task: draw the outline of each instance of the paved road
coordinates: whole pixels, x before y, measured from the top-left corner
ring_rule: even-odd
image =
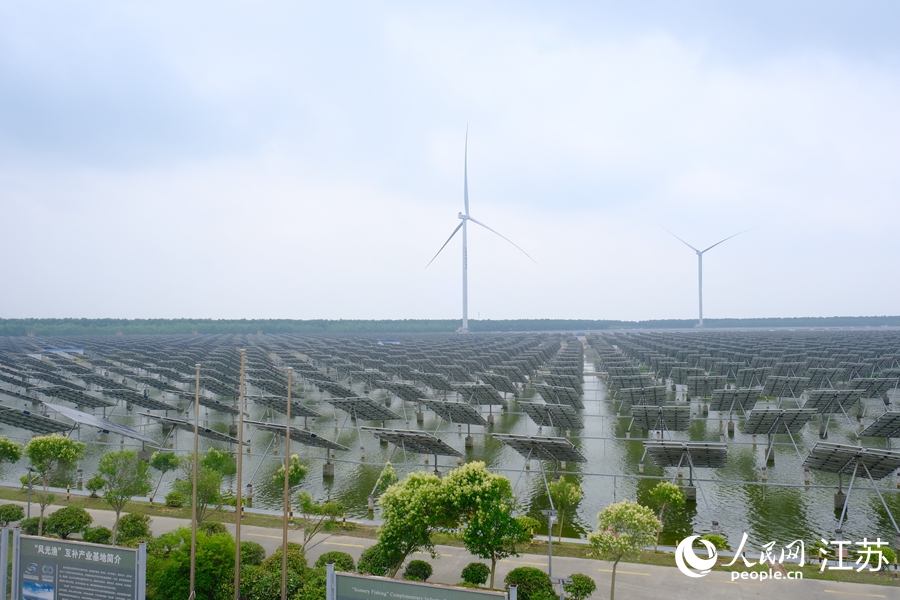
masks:
[[[738,600],[763,597],[767,600],[832,600],[875,599],[900,600],[900,588],[813,580],[793,581],[730,581],[730,573],[715,571],[701,579],[690,579],[674,568],[620,562],[617,572],[617,597],[632,600]],[[561,576],[582,573],[593,577],[599,587],[592,597],[596,600],[608,598],[611,565],[603,561],[576,558],[554,557],[553,562],[553,576]],[[461,579],[459,575],[465,564],[478,560],[462,548],[447,546],[436,546],[439,558],[433,560],[426,554],[416,556],[432,563],[434,571],[431,581],[438,583],[458,583]],[[306,550],[310,565],[323,553],[336,550],[346,552],[357,560],[363,550],[375,541],[349,536],[318,534]],[[281,546],[282,536],[280,529],[243,525],[241,539],[259,542],[269,554]],[[511,569],[521,566],[533,566],[547,570],[548,560],[546,556],[524,555],[502,561],[498,566],[497,585],[502,585],[503,579]],[[190,520],[165,517],[152,517],[152,529],[155,536],[182,526],[189,526]],[[89,510],[95,525],[113,526],[114,516],[111,511]],[[300,531],[289,530],[289,541],[302,542]],[[230,531],[234,533],[234,525],[227,525]],[[48,513],[60,507],[48,507]]]

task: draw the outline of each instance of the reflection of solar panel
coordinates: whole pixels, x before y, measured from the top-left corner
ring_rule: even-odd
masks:
[[[761,396],[782,398],[791,397],[799,397],[804,389],[809,385],[809,377],[790,377],[770,376],[766,379]]]
[[[760,393],[760,389],[735,389],[729,390],[719,389],[713,391],[712,399],[709,404],[709,410],[723,412],[729,412],[735,409],[746,411],[752,410],[756,404]]]
[[[898,378],[894,377],[889,378],[862,378],[851,381],[851,388],[862,391],[862,398],[877,398],[898,386]]]
[[[188,421],[155,415],[148,413],[139,413],[139,414],[153,419],[165,425],[168,425],[188,432],[193,433],[194,429],[194,424]],[[237,439],[230,436],[202,426],[198,427],[198,435],[210,439],[217,441],[234,444],[238,443]],[[246,440],[243,445],[250,444]]]
[[[332,398],[325,401],[340,409],[353,415],[358,419],[369,421],[377,421],[402,420],[401,416],[382,405],[367,397],[361,397],[357,398]]]
[[[637,430],[657,430],[684,431],[690,429],[690,406],[642,406],[634,405],[631,410],[634,421],[634,425]]]
[[[798,433],[803,426],[818,412],[813,409],[800,408],[802,409],[756,409],[751,412],[742,429],[743,433],[750,434],[771,434]]]
[[[896,438],[900,436],[900,412],[890,411],[882,414],[875,421],[859,434],[862,437]]]
[[[857,462],[861,465],[855,470],[860,476],[866,473],[863,464],[873,479],[881,479],[891,474],[900,467],[900,452],[830,443],[819,441],[813,448],[803,464],[804,467],[825,472],[849,474],[854,472]]]
[[[275,396],[247,396],[247,398],[252,400],[257,404],[261,405],[274,410],[282,414],[286,414],[286,398]],[[314,418],[322,416],[312,408],[302,404],[298,401],[292,399],[291,413],[292,417],[310,417]]]
[[[421,402],[436,414],[442,418],[457,424],[478,425],[487,426],[488,422],[470,405],[465,403],[426,399]]]
[[[454,388],[468,403],[479,405],[495,405],[506,406],[506,402],[494,388],[489,385],[483,384],[455,384]]]
[[[475,375],[485,383],[492,386],[497,390],[505,393],[516,394],[517,390],[514,384],[507,376],[498,374],[488,373],[479,373]]]
[[[355,397],[358,395],[351,390],[337,383],[325,380],[309,379],[311,383],[324,392],[327,392],[336,398],[346,398]]]
[[[72,428],[65,424],[27,410],[12,408],[4,406],[0,406],[0,422],[43,435],[68,431]]]
[[[804,403],[803,408],[814,409],[820,413],[837,413],[844,412],[849,409],[860,400],[862,391],[858,390],[826,390],[813,390],[809,392],[808,400]]]
[[[363,430],[372,432],[379,439],[393,444],[409,452],[434,455],[459,457],[463,455],[440,439],[421,431],[399,430],[382,428],[362,427]]]
[[[548,404],[524,402],[517,403],[531,419],[539,426],[552,426],[567,429],[584,429],[584,424],[575,411],[573,407],[562,404]]]
[[[667,399],[667,393],[666,386],[653,386],[642,388],[625,388],[618,390],[617,395],[622,402],[623,406],[640,404],[657,405],[655,406],[663,405]]]
[[[509,446],[526,458],[533,458],[541,460],[546,460],[572,462],[587,462],[587,460],[573,444],[568,439],[557,437],[533,436],[510,434],[492,434],[494,438]]]
[[[687,378],[688,394],[693,397],[697,396],[708,397],[712,395],[714,389],[723,389],[727,382],[727,376],[691,376]]]
[[[721,443],[663,441],[649,441],[644,443],[645,449],[656,465],[666,467],[678,466],[678,465],[704,468],[722,468],[726,466],[727,456],[726,444]]]
[[[69,408],[44,402],[44,406],[51,410],[59,413],[77,423],[87,425],[96,428],[105,433],[115,433],[127,437],[151,444],[155,446],[160,445],[154,440],[146,436],[131,428],[100,417]]]
[[[375,387],[386,390],[395,395],[408,402],[416,402],[426,397],[423,391],[412,385],[404,383],[381,381],[376,381],[374,384]]]
[[[296,441],[307,446],[326,448],[331,450],[350,451],[347,447],[317,435],[307,430],[299,429],[292,426],[290,429],[290,434],[291,440]],[[275,433],[283,436],[285,432],[285,427],[274,423],[268,423],[249,420],[243,421],[261,429]]]
[[[176,407],[156,399],[147,397],[130,390],[103,390],[104,395],[119,399],[150,410],[173,410],[177,411],[180,410]]]
[[[448,392],[453,390],[453,384],[443,374],[435,373],[425,373],[415,372],[415,379],[421,381],[426,385],[437,391]]]
[[[561,404],[566,404],[582,410],[584,405],[580,394],[573,388],[557,387],[539,383],[533,383],[534,390],[548,403]]]

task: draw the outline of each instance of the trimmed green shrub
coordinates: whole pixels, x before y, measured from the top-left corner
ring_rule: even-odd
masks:
[[[596,582],[590,577],[583,574],[576,573],[569,577],[574,581],[570,584],[564,584],[563,588],[566,600],[584,600],[590,596],[596,589]]]
[[[70,534],[83,532],[91,524],[93,520],[89,513],[85,509],[75,506],[68,506],[57,510],[45,518],[44,529],[44,533],[57,536],[63,539],[67,539]]]
[[[225,533],[226,534],[228,533],[228,529],[224,524],[220,522],[210,521],[206,521],[199,525],[200,531],[204,532],[208,536]]]
[[[9,523],[22,520],[25,516],[25,511],[22,506],[15,504],[5,504],[0,506],[0,526],[7,527]]]
[[[509,572],[505,579],[506,589],[508,591],[510,585],[517,584],[517,598],[520,600],[542,600],[547,597],[551,598],[555,596],[554,590],[548,574],[538,568],[532,567],[519,567]]]
[[[97,493],[99,491],[106,485],[106,481],[99,475],[95,475],[89,479],[85,484],[86,489],[91,492],[90,497],[95,498],[99,497]]]
[[[722,536],[714,534],[707,534],[702,536],[702,537],[695,541],[695,545],[702,548],[702,544],[699,543],[699,540],[704,540],[712,543],[716,550],[730,550],[728,543],[726,538]]]
[[[347,553],[338,551],[331,551],[323,554],[318,558],[314,565],[316,567],[322,567],[329,563],[334,563],[336,571],[351,572],[355,571],[355,564],[351,555]]]
[[[110,544],[112,539],[112,531],[108,528],[101,526],[89,527],[84,530],[82,537],[85,542],[99,544]]]
[[[186,496],[182,493],[177,491],[170,491],[165,497],[165,502],[166,506],[177,508],[181,508],[185,506],[187,500]]]
[[[251,541],[242,541],[240,547],[241,565],[251,565],[255,566],[261,564],[265,558],[266,554],[265,549],[259,543]]]
[[[484,585],[487,581],[490,575],[490,569],[485,563],[477,562],[472,562],[462,569],[461,576],[464,582],[476,585]]]
[[[39,517],[33,517],[21,520],[20,525],[22,532],[27,535],[38,535],[39,525]]]
[[[302,574],[307,567],[307,562],[305,552],[300,544],[289,542],[287,546],[287,558],[288,570],[300,574]],[[278,573],[280,578],[282,566],[282,551],[280,546],[276,551],[263,561],[260,566],[266,573]]]
[[[130,545],[149,540],[152,536],[150,525],[151,519],[148,515],[144,515],[135,513],[130,513],[121,517],[118,524],[118,528],[117,543],[124,545]]]
[[[357,571],[362,574],[381,576],[386,576],[392,570],[395,565],[394,557],[395,553],[381,544],[377,543],[363,551],[357,564]]]
[[[421,560],[413,560],[408,563],[403,575],[403,579],[408,580],[425,582],[433,573],[433,569],[429,562]]]

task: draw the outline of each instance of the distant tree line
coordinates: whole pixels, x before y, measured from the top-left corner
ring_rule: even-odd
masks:
[[[454,332],[462,323],[454,319],[364,320],[220,319],[89,319],[66,318],[62,319],[0,319],[0,336],[69,336],[92,335],[223,334],[291,333],[298,334],[376,334],[380,335]],[[693,319],[664,319],[639,321],[573,319],[516,319],[512,320],[469,320],[469,328],[475,332],[579,331],[592,331],[618,329],[671,329],[692,328],[697,322]],[[900,326],[900,316],[859,317],[732,318],[705,319],[706,328],[797,328],[820,327],[869,327]]]

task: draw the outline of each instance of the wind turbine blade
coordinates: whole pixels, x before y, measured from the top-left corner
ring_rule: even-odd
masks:
[[[467,141],[468,125],[467,123],[464,157],[464,195],[465,213],[467,217],[469,214],[468,188],[467,183]]]
[[[669,233],[674,237],[683,243],[696,252],[700,252],[698,249],[689,244],[685,241],[664,227],[662,227],[663,229]]]
[[[701,253],[704,253],[718,245],[730,239],[748,231],[750,231],[750,229],[736,233],[716,243],[702,251]]]
[[[536,264],[538,263],[526,252],[520,247],[510,240],[498,232],[494,230],[488,226],[478,221],[471,217],[469,217],[469,220],[477,224],[494,233],[511,244],[518,249]]]
[[[456,227],[442,247],[440,249],[426,266],[426,270],[430,265],[451,240],[463,225],[464,221],[461,221],[459,225]]]

